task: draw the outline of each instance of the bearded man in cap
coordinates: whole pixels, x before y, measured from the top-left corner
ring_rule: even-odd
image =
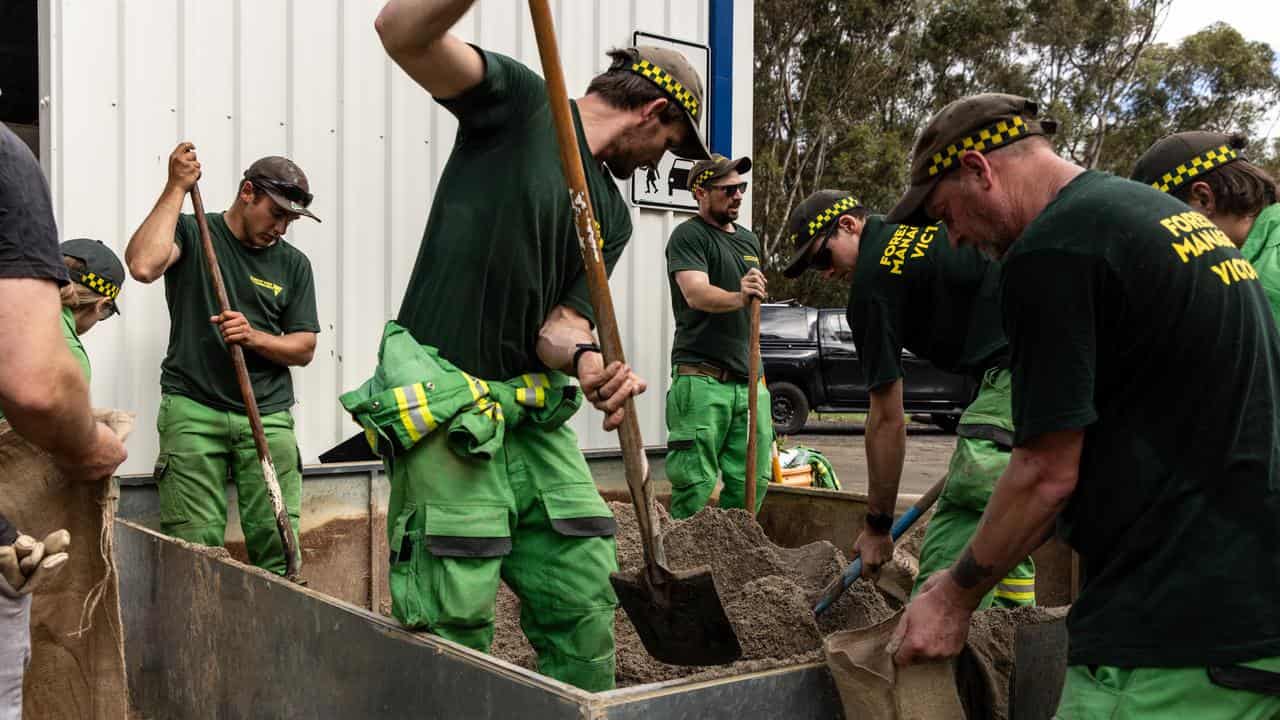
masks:
[[[496,595],[500,578],[521,598],[521,626],[537,654],[539,672],[592,692],[614,687],[614,594],[608,576],[617,568],[613,517],[595,487],[568,420],[585,397],[603,413],[606,431],[621,425],[626,399],[645,391],[645,381],[619,362],[606,367],[593,335],[593,314],[545,83],[534,71],[512,58],[467,44],[448,32],[473,2],[393,0],[381,10],[375,25],[388,55],[459,122],[454,148],[437,185],[417,260],[397,319],[386,327],[375,377],[342,399],[389,465],[392,612],[402,622],[487,653],[492,641]],[[630,212],[613,179],[628,179],[637,168],[656,165],[667,150],[694,160],[709,157],[697,128],[703,112],[702,82],[684,56],[668,49],[640,47],[610,51],[608,70],[592,80],[584,97],[570,103],[605,266],[612,270],[632,234]]]
[[[965,643],[971,610],[1012,566],[1056,531],[1081,555],[1084,585],[1068,616],[1069,670],[1057,718],[1271,718],[1280,712],[1275,690],[1280,664],[1280,552],[1275,510],[1280,503],[1280,429],[1275,416],[1280,393],[1280,339],[1256,274],[1226,235],[1201,214],[1150,186],[1082,168],[1056,155],[1047,137],[1054,125],[1037,117],[1036,103],[1012,95],[988,94],[963,98],[945,107],[920,134],[913,152],[910,188],[888,217],[892,221],[940,220],[958,245],[978,244],[1002,259],[1001,300],[1013,371],[1014,452],[975,535],[954,567],[935,575],[908,607],[889,646],[899,664],[957,655]]]
[[[1280,205],[1276,205],[1276,182],[1267,171],[1248,161],[1242,152],[1247,145],[1247,138],[1240,134],[1227,134],[1205,131],[1192,131],[1172,134],[1156,142],[1137,162],[1131,177],[1136,181],[1151,185],[1178,198],[1206,216],[1240,249],[1242,255],[1258,273],[1276,321],[1280,325]]]
[[[301,465],[290,407],[295,403],[289,367],[308,365],[312,359],[319,330],[313,275],[308,257],[283,238],[290,224],[302,215],[319,221],[308,208],[313,198],[303,171],[289,159],[272,155],[255,161],[244,173],[230,208],[224,213],[207,213],[209,231],[232,310],[220,313],[195,216],[181,213],[185,198],[201,173],[193,144],[183,142],[170,154],[167,183],[155,206],[130,239],[125,256],[131,276],[146,284],[163,277],[170,318],[169,348],[161,366],[162,397],[157,419],[160,447],[155,467],[164,533],[201,545],[222,546],[227,518],[226,481],[236,484],[241,525],[250,562],[283,576],[286,561],[238,383],[228,352],[228,345],[241,345],[290,522],[297,534],[301,499]]]
[[[977,528],[997,480],[1008,464],[1013,442],[1008,344],[1001,323],[998,297],[999,265],[973,247],[952,248],[943,227],[888,223],[883,215],[873,215],[848,192],[820,189],[798,205],[788,219],[788,234],[797,249],[784,274],[795,278],[810,267],[832,278],[851,278],[847,317],[871,399],[864,433],[869,477],[867,521],[853,548],[871,577],[894,555],[890,532],[906,450],[906,421],[903,398],[904,373],[901,360],[903,348],[943,370],[967,375],[979,382],[977,394],[958,421],[956,446],[948,466],[945,486],[936,503],[920,553],[920,566],[913,592],[918,593],[931,576],[954,563]],[[979,608],[1035,604],[1035,565],[1027,556],[981,599]]]
[[[705,506],[720,477],[724,481],[718,504],[723,508],[745,508],[745,480],[748,433],[757,433],[756,512],[768,488],[772,431],[769,394],[762,379],[756,388],[748,387],[750,301],[766,299],[766,280],[760,269],[761,246],[756,235],[736,222],[748,183],[741,177],[751,169],[749,157],[732,160],[718,154],[695,164],[689,173],[689,188],[698,204],[698,214],[674,228],[666,249],[668,276],[676,328],[672,351],[673,380],[667,396],[668,453],[665,468],[672,486],[671,515],[679,519],[691,516]],[[757,392],[759,412],[755,429],[748,426],[748,395]]]

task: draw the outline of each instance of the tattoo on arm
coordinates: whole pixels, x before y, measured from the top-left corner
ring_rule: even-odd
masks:
[[[953,568],[952,577],[959,586],[966,589],[970,589],[976,586],[984,580],[992,576],[993,572],[993,567],[989,565],[982,565],[975,558],[971,549],[966,548],[960,559]]]

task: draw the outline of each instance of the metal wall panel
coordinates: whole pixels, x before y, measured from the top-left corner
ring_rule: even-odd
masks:
[[[381,0],[41,0],[42,153],[63,235],[101,238],[122,254],[129,236],[149,211],[164,185],[168,154],[182,138],[195,143],[203,165],[202,191],[209,209],[228,208],[243,168],[262,154],[283,154],[294,158],[310,177],[321,225],[302,218],[291,228],[288,239],[309,256],[314,270],[322,331],[312,365],[293,371],[299,405],[294,409],[303,457],[306,462],[356,430],[336,402],[337,395],[366,379],[374,367],[381,326],[396,313],[412,268],[437,178],[449,154],[457,123],[385,57],[372,25]],[[121,302],[123,316],[99,326],[85,339],[94,370],[94,403],[133,410],[139,421],[124,473],[147,472],[155,456],[159,368],[169,332],[162,282],[147,286],[128,280]],[[673,327],[665,272],[664,241],[685,214],[633,208],[634,238],[613,276],[612,285],[629,360],[651,385],[638,407],[647,444],[665,442],[664,404]],[[629,44],[635,29],[705,43],[709,35],[709,2],[552,0],[571,95],[576,96],[606,64],[605,50]],[[477,4],[455,29],[461,37],[539,68],[537,50],[524,0],[489,0]],[[751,152],[752,1],[738,0],[735,10],[734,152]],[[600,429],[601,415],[587,408],[572,421],[585,449],[614,449],[617,437]],[[742,222],[749,225],[749,195]]]

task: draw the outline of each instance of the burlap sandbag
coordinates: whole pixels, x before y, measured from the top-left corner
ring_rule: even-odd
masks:
[[[119,491],[112,480],[90,483],[68,481],[57,469],[48,455],[19,437],[6,421],[0,421],[0,510],[21,532],[40,538],[62,527],[71,533],[70,561],[52,582],[33,596],[31,615],[32,658],[24,678],[23,703],[24,717],[30,720],[118,720],[127,717],[127,693],[117,575],[114,563],[112,525]],[[123,440],[132,429],[133,415],[118,411],[96,412]]]
[[[880,623],[870,627],[833,633],[825,639],[824,648],[828,666],[838,689],[846,718],[861,720],[954,720],[965,716],[956,688],[953,662],[919,664],[901,668],[897,667],[885,649],[902,614],[898,613]]]

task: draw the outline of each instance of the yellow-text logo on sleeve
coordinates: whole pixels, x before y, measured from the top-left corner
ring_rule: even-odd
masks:
[[[1171,247],[1180,260],[1185,263],[1220,248],[1235,248],[1234,243],[1215,225],[1208,218],[1196,211],[1188,211],[1163,218],[1160,223],[1174,238]],[[1246,280],[1255,280],[1259,277],[1252,265],[1240,257],[1224,259],[1211,265],[1209,269],[1226,285]]]
[[[923,227],[900,225],[894,232],[884,250],[879,265],[890,267],[889,273],[901,275],[904,264],[910,259],[916,259],[924,257],[937,234],[938,226],[934,225]]]
[[[251,282],[255,285],[272,291],[274,296],[277,296],[283,291],[283,287],[275,283],[250,275]]]

